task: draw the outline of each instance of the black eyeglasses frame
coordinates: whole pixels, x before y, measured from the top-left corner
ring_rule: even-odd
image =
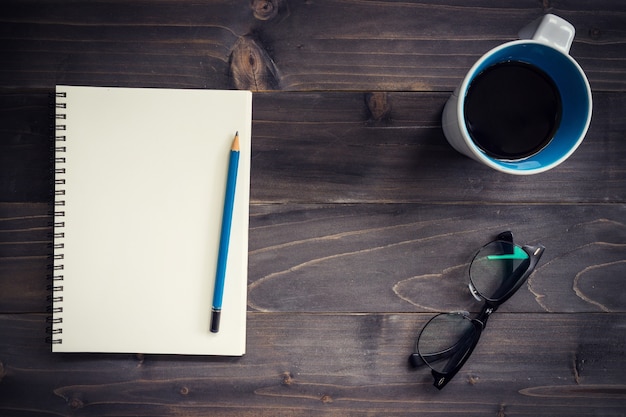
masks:
[[[495,311],[515,293],[523,285],[534,270],[546,248],[540,244],[533,246],[529,245],[519,246],[529,257],[529,263],[525,270],[517,272],[520,276],[508,278],[516,279],[515,284],[503,294],[496,298],[487,298],[476,290],[470,278],[469,288],[473,296],[484,303],[477,317],[471,319],[468,312],[441,313],[430,319],[422,329],[416,340],[415,347],[415,352],[410,355],[409,360],[412,367],[417,368],[425,364],[429,366],[434,379],[434,386],[440,390],[444,388],[463,366],[477,345],[481,335],[491,314]],[[445,351],[435,354],[442,357],[433,360],[442,359],[454,355],[459,356],[448,361],[454,365],[445,372],[438,371],[431,367],[427,360],[419,353],[418,345],[421,335],[431,322],[441,316],[458,313],[465,319],[470,320],[474,330],[469,338],[461,338],[459,342]],[[499,234],[497,238],[481,247],[472,260],[471,265],[483,248],[496,242],[502,242],[514,245],[512,233],[507,231]]]

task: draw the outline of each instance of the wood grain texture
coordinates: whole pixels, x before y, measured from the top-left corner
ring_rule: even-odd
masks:
[[[247,35],[239,38],[233,48],[230,58],[230,73],[235,89],[256,91],[277,89],[279,85],[280,74],[273,61],[259,43],[255,36]]]
[[[331,203],[438,202],[569,202],[622,202],[626,196],[626,178],[623,163],[626,158],[626,116],[626,101],[621,94],[596,93],[593,121],[584,142],[570,159],[558,167],[538,177],[501,174],[457,153],[446,141],[441,128],[441,112],[448,97],[448,93],[398,93],[378,94],[376,99],[369,93],[292,93],[255,95],[254,102],[252,199],[256,202],[327,202]]]
[[[2,123],[0,141],[0,201],[22,202],[27,201],[48,201],[50,197],[52,176],[52,156],[50,142],[52,131],[52,112],[50,95],[46,93],[34,92],[13,91],[0,94],[0,116]]]
[[[50,260],[52,252],[51,219],[48,204],[0,203],[0,314],[11,313],[45,312],[47,307],[46,300]]]
[[[568,205],[445,205],[394,204],[390,205],[318,205],[252,206],[251,211],[250,242],[249,309],[259,311],[355,312],[476,311],[481,307],[468,292],[468,265],[477,250],[502,231],[511,230],[519,244],[544,244],[547,249],[535,272],[520,291],[502,307],[500,311],[523,312],[626,312],[626,293],[617,290],[626,271],[626,210],[619,206]]]
[[[509,312],[626,312],[626,293],[611,289],[620,288],[622,276],[626,276],[626,210],[623,205],[457,205],[387,204],[325,205],[271,204],[251,206],[248,303],[250,311],[273,312],[378,312],[440,312],[459,310],[475,311],[480,308],[467,291],[467,265],[477,249],[504,230],[512,230],[517,241],[522,244],[545,244],[547,251],[525,287],[500,309]],[[45,312],[46,276],[51,254],[50,218],[45,204],[0,204],[0,249],[0,313]]]
[[[626,408],[626,293],[622,290],[626,267],[626,6],[618,0],[473,1],[265,0],[148,0],[61,1],[57,0],[6,0],[0,13],[0,405],[1,417],[48,416],[414,416],[624,416]],[[243,358],[145,355],[53,354],[45,343],[48,275],[51,252],[51,99],[55,83],[85,85],[193,88],[242,88],[254,90],[249,257],[247,354]],[[588,136],[574,155],[558,168],[538,176],[518,177],[500,174],[456,153],[444,140],[440,119],[445,101],[475,60],[490,48],[516,38],[518,29],[548,11],[572,21],[578,31],[570,53],[587,72],[593,90],[594,112]],[[473,356],[443,392],[435,390],[428,369],[410,370],[407,361],[419,330],[435,312],[480,309],[467,290],[467,265],[477,248],[503,230],[512,230],[518,243],[544,243],[547,252],[525,286],[493,315]]]
[[[0,88],[49,88],[56,84],[205,88],[222,88],[236,84],[230,74],[230,55],[243,36],[254,36],[267,62],[245,67],[252,78],[256,69],[275,66],[280,73],[280,81],[266,86],[259,83],[259,89],[269,88],[293,91],[325,90],[392,91],[451,91],[478,57],[493,47],[517,37],[517,32],[526,24],[546,12],[557,13],[575,25],[577,34],[571,53],[588,73],[594,91],[626,91],[625,6],[616,0],[599,0],[591,3],[583,0],[506,2],[450,0],[439,2],[351,1],[214,1],[208,0],[181,3],[177,1],[130,1],[76,2],[33,0],[10,0],[3,3],[0,37]]]
[[[365,92],[287,93],[273,92],[253,95],[253,124],[251,198],[253,202],[338,203],[434,202],[587,203],[623,203],[626,198],[626,173],[623,162],[626,158],[626,96],[616,93],[594,93],[595,109],[590,129],[581,147],[562,165],[540,176],[513,176],[499,173],[457,153],[445,140],[441,127],[441,113],[448,93],[377,93]],[[47,201],[50,197],[50,99],[47,93],[12,94],[0,95],[0,111],[4,118],[4,133],[0,148],[0,201]]]
[[[369,416],[373,415],[466,416],[502,415],[507,416],[547,415],[556,416],[589,415],[621,416],[626,405],[626,388],[622,372],[626,364],[626,348],[621,331],[625,318],[623,314],[510,314],[497,312],[493,317],[470,360],[450,385],[441,393],[432,386],[432,377],[426,369],[409,370],[407,358],[412,349],[415,333],[431,315],[427,314],[249,314],[248,354],[242,358],[185,357],[146,355],[62,355],[50,353],[38,337],[46,325],[40,315],[0,315],[0,332],[5,336],[0,341],[0,412],[7,417],[30,415],[123,415],[150,416],[173,415],[202,416]]]

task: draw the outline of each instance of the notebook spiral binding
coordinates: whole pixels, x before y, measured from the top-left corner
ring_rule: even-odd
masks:
[[[54,162],[53,176],[54,180],[53,234],[53,253],[51,271],[47,288],[48,294],[47,300],[49,305],[46,331],[47,333],[46,342],[50,344],[62,344],[62,326],[63,320],[62,316],[63,310],[62,304],[63,300],[64,243],[65,191],[65,177],[66,169],[64,165],[66,161],[66,123],[65,104],[66,93],[57,91],[55,95],[54,138],[53,142]]]

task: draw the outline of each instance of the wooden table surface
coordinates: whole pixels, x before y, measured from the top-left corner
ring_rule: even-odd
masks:
[[[4,0],[0,14],[0,416],[377,416],[626,416],[626,3],[619,0],[404,1],[332,0],[102,0],[96,1]],[[247,354],[242,358],[98,354],[52,354],[45,342],[48,267],[51,255],[51,98],[55,84],[254,90],[250,223]],[[584,143],[568,161],[548,173],[527,177],[500,174],[456,153],[446,142],[439,122],[444,102],[475,60],[490,48],[516,38],[518,29],[548,11],[568,19],[578,31],[570,53],[587,72],[593,92],[594,118]],[[467,264],[476,249],[504,230],[512,230],[518,243],[545,244],[546,253],[528,283],[492,317],[474,354],[444,391],[434,389],[429,371],[408,368],[416,333],[435,312],[480,309],[467,290]]]

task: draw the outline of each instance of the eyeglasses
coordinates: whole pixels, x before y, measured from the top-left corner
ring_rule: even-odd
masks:
[[[431,368],[435,387],[442,389],[462,367],[476,346],[489,317],[502,304],[512,296],[524,283],[535,268],[545,249],[543,245],[531,246],[519,246],[514,244],[511,231],[499,234],[496,240],[485,245],[476,254],[471,262],[469,270],[470,281],[469,286],[470,291],[477,300],[485,302],[477,318],[470,318],[468,312],[458,312],[438,314],[427,323],[419,334],[415,346],[415,352],[408,358],[413,367],[427,365]]]

